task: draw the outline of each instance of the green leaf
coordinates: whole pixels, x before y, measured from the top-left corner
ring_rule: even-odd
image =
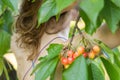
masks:
[[[113,62],[114,62],[114,54],[113,56],[114,53],[108,46],[101,42],[99,45],[102,49],[103,53],[105,53],[105,56],[107,56],[107,58]]]
[[[0,77],[2,75],[4,67],[3,65],[4,63],[3,62],[3,58],[0,58]]]
[[[81,56],[75,60],[70,66],[70,67],[63,72],[63,79],[61,80],[88,80],[88,72],[87,65],[86,61],[83,56]]]
[[[42,23],[47,22],[45,21],[49,20],[49,18],[55,15],[57,15],[56,11],[57,13],[56,9],[57,11],[56,6],[55,0],[46,0],[42,5],[39,10],[38,15],[38,25],[40,25]]]
[[[81,1],[80,6],[80,7],[84,13],[84,15],[81,15],[83,19],[83,21],[84,19],[87,27],[87,32],[91,34],[95,31],[96,31],[96,30],[98,26],[97,23],[98,25],[98,20],[99,14],[102,9],[104,6],[104,0],[83,0],[85,1]]]
[[[55,0],[56,2],[58,13],[60,13],[63,9],[67,7],[71,4],[77,0],[63,0],[65,1],[59,0]]]
[[[10,35],[6,32],[2,30],[0,30],[0,56],[4,55],[9,49],[10,47]]]
[[[110,78],[110,80],[120,80],[120,69],[109,61],[103,58],[101,58],[102,61],[107,72]]]
[[[120,16],[119,18],[120,14],[120,8],[116,6],[115,7],[115,3],[114,5],[110,0],[105,0],[105,5],[101,13],[101,15],[105,20],[107,22],[108,26],[111,30],[111,31],[115,33],[115,32],[118,28],[118,26],[117,26],[120,20]],[[119,3],[120,3],[120,2],[119,1]]]
[[[45,0],[41,7],[40,8],[38,14],[38,26],[42,23],[46,22],[47,21],[53,16],[54,16],[58,15],[61,11],[62,10],[67,7],[73,2],[76,0],[64,0],[66,1],[58,0]]]
[[[92,72],[91,67],[90,63],[89,65],[88,63],[88,80],[93,80]]]
[[[14,8],[14,12],[18,13],[18,6],[20,2],[19,0],[10,0],[10,1]]]
[[[120,59],[120,52],[118,47],[115,48],[111,50],[116,54],[116,57],[117,55]]]
[[[35,76],[35,80],[46,80],[47,77],[48,79],[48,75],[49,76],[53,73],[55,69],[59,59],[58,58],[58,57],[55,58],[49,61],[43,63],[39,66],[39,70],[37,71]]]
[[[49,55],[46,57],[49,59],[51,59],[59,55],[63,47],[63,45],[61,44],[50,44],[49,48],[47,50]]]
[[[120,69],[120,61],[119,57],[115,54],[114,55],[114,64],[116,64]]]
[[[92,34],[95,30],[92,24],[91,23],[90,19],[87,17],[86,13],[82,10],[80,10],[80,12],[81,16],[85,23],[85,31],[90,34]]]
[[[2,0],[3,3],[11,9],[14,10],[14,7],[10,0]]]
[[[120,7],[120,0],[111,0],[116,6]]]
[[[0,30],[1,29],[11,34],[12,34],[11,26],[13,25],[13,18],[12,14],[10,10],[6,10],[3,15],[2,18],[1,20],[0,18],[0,24],[1,22],[0,26]]]
[[[5,73],[6,79],[6,80],[10,80],[7,69],[5,65],[6,64],[3,64],[3,68]]]
[[[47,62],[49,63],[49,61],[50,61],[56,57],[58,57],[63,47],[63,45],[61,44],[50,44],[49,48],[47,49],[48,53],[48,55],[44,57],[41,58],[41,56],[39,60],[40,60],[40,63],[36,65],[35,69],[33,70],[32,74],[38,69],[42,66],[41,65]]]
[[[104,72],[103,72],[101,68],[98,64],[99,63],[93,62],[89,65],[91,65],[92,77],[93,77],[92,80],[105,80]]]

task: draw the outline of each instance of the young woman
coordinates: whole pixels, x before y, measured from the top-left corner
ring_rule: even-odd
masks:
[[[31,72],[32,71],[35,64],[37,64],[37,58],[43,56],[47,55],[46,48],[49,46],[45,44],[58,43],[63,43],[68,39],[69,27],[70,29],[69,25],[71,20],[75,20],[78,16],[78,12],[76,8],[75,10],[75,6],[77,3],[77,1],[76,1],[68,7],[62,11],[60,17],[58,21],[56,21],[55,17],[50,18],[48,21],[40,25],[39,28],[36,28],[38,19],[37,15],[38,13],[38,11],[42,3],[42,0],[35,0],[34,4],[33,2],[32,4],[32,0],[24,0],[21,6],[20,13],[16,21],[15,30],[14,30],[11,42],[11,48],[12,50],[15,54],[17,60],[18,66],[17,71],[18,79],[21,80],[34,80],[34,75],[30,76]],[[113,35],[107,27],[106,27],[107,25],[105,24],[101,26],[93,36],[93,38],[96,38],[104,42],[109,46],[112,48],[115,47],[120,44],[120,30],[119,30],[114,34]],[[57,79],[55,80],[61,80],[60,72],[59,71],[56,75]],[[73,44],[77,44],[76,41],[80,36],[78,36],[74,38]],[[50,43],[49,43],[50,41],[52,42]],[[42,51],[41,52],[41,53],[38,52]],[[50,40],[54,40],[52,41]]]

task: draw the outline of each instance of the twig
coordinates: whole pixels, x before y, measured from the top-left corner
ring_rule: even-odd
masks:
[[[72,36],[70,42],[70,47],[72,44],[72,42],[75,35],[76,29],[78,29],[78,26],[77,25],[79,21],[80,17],[80,14],[77,18],[74,29],[73,30]],[[81,34],[82,34],[81,30],[80,33]]]

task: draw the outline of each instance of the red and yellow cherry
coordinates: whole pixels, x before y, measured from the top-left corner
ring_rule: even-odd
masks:
[[[66,58],[68,59],[68,64],[73,64],[71,63],[75,60],[73,59],[75,58],[71,57]]]
[[[81,46],[77,48],[77,52],[80,54],[83,54],[85,50],[84,47]]]
[[[83,55],[86,59],[88,57],[88,53],[84,52]]]
[[[74,52],[71,50],[67,51],[67,53],[68,57],[72,57]]]
[[[73,55],[73,57],[74,59],[78,57],[79,56],[81,55],[77,52],[76,51]]]
[[[70,65],[68,64],[66,65],[64,65],[65,70],[66,69],[69,68]]]
[[[100,47],[96,45],[94,46],[93,47],[93,51],[94,51],[96,55],[100,52]]]
[[[63,65],[67,65],[68,63],[68,59],[64,57],[61,58],[61,62]]]
[[[90,59],[94,59],[95,58],[95,54],[94,51],[90,51],[89,55],[88,55]]]

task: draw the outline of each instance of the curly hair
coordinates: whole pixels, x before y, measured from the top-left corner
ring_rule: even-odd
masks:
[[[55,17],[50,18],[48,21],[42,24],[41,24],[39,28],[36,28],[36,27],[38,24],[38,15],[37,17],[38,11],[39,9],[42,4],[43,0],[35,0],[35,2],[32,2],[32,0],[24,0],[21,6],[20,13],[16,21],[15,32],[21,35],[20,36],[16,41],[17,41],[19,47],[24,48],[29,50],[33,49],[32,50],[28,58],[28,60],[30,60],[34,59],[37,54],[38,54],[40,46],[40,42],[41,42],[40,40],[42,36],[44,33],[45,32],[49,34],[53,34],[58,32],[62,30],[63,28],[64,30],[63,26],[62,28],[58,26],[62,26],[60,25],[63,24],[65,19],[66,19],[67,12],[69,9],[67,8],[62,12],[58,21],[56,21]],[[75,1],[74,5],[76,3]],[[70,7],[71,9],[71,4]],[[47,26],[48,25],[50,26]]]

